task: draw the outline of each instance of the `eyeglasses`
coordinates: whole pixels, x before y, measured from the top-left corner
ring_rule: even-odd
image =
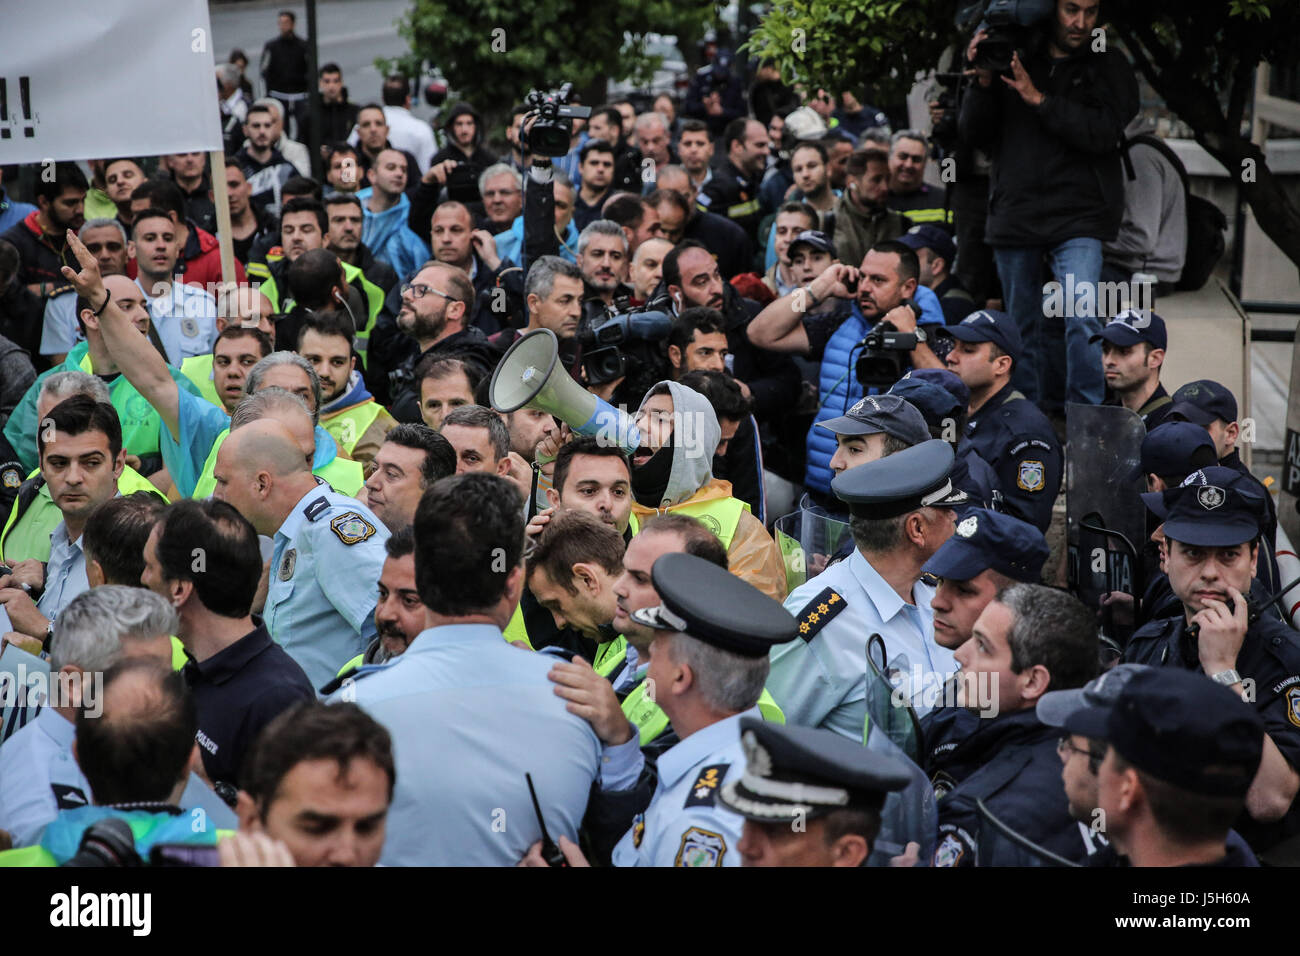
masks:
[[[457,301],[461,301],[450,295],[429,285],[404,282],[400,289],[400,293],[403,297],[408,291],[412,294],[412,299],[419,299],[431,293],[441,296],[453,302]]]
[[[1071,753],[1082,755],[1088,758],[1090,771],[1095,774],[1103,758],[1088,749],[1084,749],[1074,746],[1069,735],[1064,735],[1058,739],[1057,748],[1058,754],[1062,756]]]

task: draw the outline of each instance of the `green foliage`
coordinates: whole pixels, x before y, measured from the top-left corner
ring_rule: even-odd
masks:
[[[579,90],[608,79],[649,80],[657,64],[639,42],[647,32],[694,37],[717,15],[713,0],[624,0],[596,7],[582,0],[475,0],[474,4],[447,0],[414,0],[411,11],[398,23],[398,32],[411,46],[409,56],[379,64],[381,70],[399,68],[412,73],[424,60],[439,67],[451,86],[488,114],[504,114],[533,88],[553,88],[566,81]],[[634,35],[632,44],[625,43],[625,33]]]

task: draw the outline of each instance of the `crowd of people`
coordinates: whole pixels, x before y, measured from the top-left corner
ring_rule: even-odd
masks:
[[[211,171],[202,153],[65,162],[0,194],[0,687],[0,864],[165,860],[181,844],[222,865],[844,866],[1229,865],[1294,862],[1300,828],[1300,640],[1277,608],[1276,507],[1238,455],[1237,399],[1216,381],[1161,385],[1170,331],[1149,300],[1179,282],[1187,217],[1155,149],[1126,177],[1120,146],[1138,111],[1136,79],[1122,53],[1095,51],[1096,0],[1064,0],[1002,73],[987,69],[972,35],[959,98],[932,106],[933,133],[902,127],[854,93],[788,85],[761,63],[748,94],[728,51],[712,49],[685,98],[595,105],[557,157],[529,150],[535,114],[521,104],[506,121],[504,154],[471,101],[444,110],[436,128],[412,115],[409,80],[385,78],[377,101],[353,102],[336,64],[318,70],[322,111],[308,112],[305,45],[289,12],[263,54],[257,100],[240,53],[215,71],[227,159]],[[1138,594],[1114,589],[1090,605],[1065,588],[1061,567],[1066,405],[1118,405],[1145,427],[1137,471],[1112,493],[1148,515]],[[501,411],[492,400],[508,349],[542,329],[557,342],[556,370],[623,411],[637,436],[629,448],[537,404]],[[1138,291],[1111,306],[1088,294],[1106,273]],[[1081,292],[1059,316],[1043,305],[1052,281]],[[218,216],[211,175],[223,176],[228,208]],[[935,174],[952,157],[956,182]]]

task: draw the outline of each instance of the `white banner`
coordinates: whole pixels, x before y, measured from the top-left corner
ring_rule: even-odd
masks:
[[[17,0],[5,3],[0,30],[0,164],[221,150],[222,138],[207,0]]]

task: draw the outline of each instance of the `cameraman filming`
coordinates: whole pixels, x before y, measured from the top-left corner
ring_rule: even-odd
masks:
[[[1042,401],[1059,369],[1055,351],[1043,326],[1043,258],[1048,257],[1053,276],[1068,287],[1067,276],[1076,290],[1095,289],[1100,277],[1103,243],[1116,237],[1125,204],[1119,146],[1126,125],[1139,109],[1138,91],[1133,71],[1123,55],[1106,49],[1104,32],[1097,28],[1100,0],[1056,0],[1054,12],[1035,25],[1022,21],[1009,27],[1015,49],[1006,68],[998,62],[983,23],[966,50],[974,81],[962,101],[958,124],[961,138],[972,146],[989,149],[992,161],[985,240],[993,249],[1008,311],[1016,320],[1025,343],[1024,360],[1016,366],[1014,385],[1032,400]],[[1065,323],[1066,401],[1097,405],[1105,398],[1099,347],[1088,342],[1099,330],[1094,295],[1067,304]],[[1003,0],[995,0],[986,11],[986,23],[992,23]],[[998,22],[992,29],[1006,37],[1008,25]]]

